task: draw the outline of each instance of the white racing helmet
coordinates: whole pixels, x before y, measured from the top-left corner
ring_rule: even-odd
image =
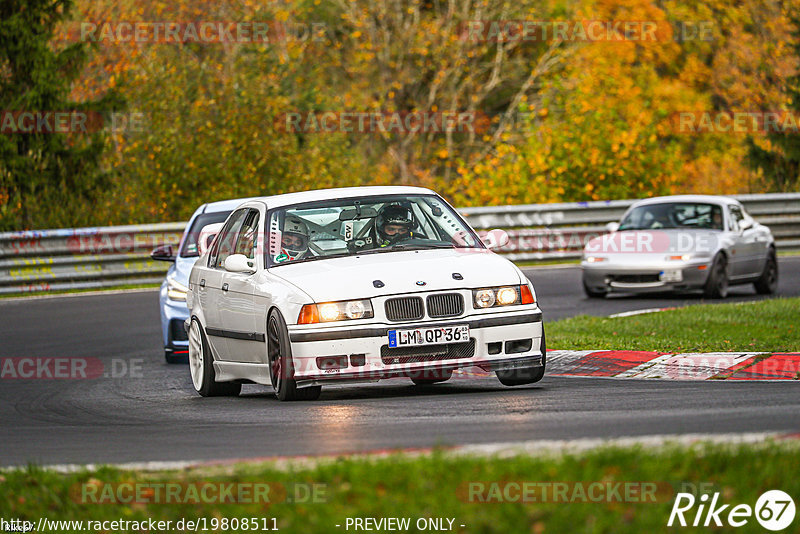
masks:
[[[288,256],[290,260],[298,259],[304,256],[308,250],[309,238],[309,232],[306,223],[296,217],[287,217],[284,224],[281,248]]]

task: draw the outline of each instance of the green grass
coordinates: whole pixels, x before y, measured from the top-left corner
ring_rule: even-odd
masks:
[[[181,518],[276,518],[278,528],[286,533],[343,532],[347,517],[409,517],[413,524],[419,517],[455,518],[456,532],[534,532],[595,532],[619,533],[664,532],[675,495],[686,483],[720,492],[723,502],[754,506],[759,495],[768,489],[780,489],[796,497],[800,494],[800,477],[796,477],[797,442],[775,442],[745,446],[697,444],[690,446],[603,448],[577,454],[525,456],[507,458],[455,457],[439,452],[419,457],[351,458],[319,463],[311,468],[276,469],[273,464],[244,464],[232,467],[153,473],[106,468],[64,475],[32,467],[0,474],[0,517],[26,519],[36,523],[40,517],[59,520],[81,519],[102,520],[177,520]],[[82,488],[124,483],[205,483],[209,482],[268,483],[274,488],[283,487],[302,495],[306,484],[315,484],[320,502],[288,502],[273,489],[273,502],[222,504],[82,503]],[[489,489],[492,483],[521,482],[580,482],[585,489],[592,482],[658,483],[654,502],[641,502],[641,498],[618,502],[587,502],[567,496],[567,502],[505,502],[482,503],[470,498],[469,482],[479,482]],[[762,532],[753,517],[739,532]]]
[[[606,349],[649,350],[670,352],[763,351],[769,352],[800,351],[800,298],[782,298],[753,302],[690,306],[661,312],[628,317],[612,318],[582,316],[546,323],[548,348],[555,349]]]

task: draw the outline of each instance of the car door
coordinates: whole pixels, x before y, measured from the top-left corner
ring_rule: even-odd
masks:
[[[205,327],[208,340],[219,360],[228,360],[230,352],[228,348],[221,310],[223,277],[226,272],[223,267],[225,259],[233,252],[238,235],[249,209],[240,209],[233,212],[216,238],[208,260],[208,265],[198,282],[200,287],[199,294],[205,296],[205,301],[201,298],[202,305],[206,321]]]
[[[233,253],[245,255],[253,263],[254,273],[223,272],[219,305],[221,327],[225,332],[229,361],[256,363],[262,361],[264,336],[256,331],[256,316],[253,296],[256,278],[261,266],[262,258],[256,253],[259,248],[259,226],[261,215],[258,209],[249,208],[237,235]]]
[[[763,271],[766,258],[767,244],[768,236],[763,227],[757,224],[753,218],[741,207],[743,219],[739,226],[744,228],[742,232],[742,236],[747,250],[747,255],[744,268],[745,273],[749,276],[760,275]]]
[[[748,253],[748,248],[739,223],[744,219],[741,210],[736,206],[732,205],[728,205],[727,209],[728,213],[730,237],[731,241],[730,252],[730,267],[729,272],[732,278],[737,278],[746,275],[746,265]]]
[[[729,208],[731,218],[735,223],[734,240],[736,245],[735,252],[735,268],[732,274],[735,277],[742,277],[751,276],[757,272],[762,245],[759,240],[759,230],[755,227],[753,219],[745,215],[741,207],[737,205],[730,205]]]

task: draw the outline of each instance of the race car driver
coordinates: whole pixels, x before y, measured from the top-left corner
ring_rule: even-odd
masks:
[[[305,222],[296,217],[287,217],[285,221],[281,239],[281,253],[276,259],[276,261],[292,261],[304,258],[308,254],[309,234],[308,228]],[[283,258],[284,254],[287,257]]]
[[[375,220],[375,239],[376,247],[384,247],[393,245],[401,241],[414,237],[412,232],[413,224],[413,216],[409,208],[396,204],[390,204],[382,207]]]

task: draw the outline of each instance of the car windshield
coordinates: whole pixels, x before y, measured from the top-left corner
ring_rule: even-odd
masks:
[[[643,205],[633,209],[623,218],[618,230],[682,229],[689,228],[697,228],[719,230],[723,230],[723,222],[722,211],[719,205],[699,203],[663,203]]]
[[[407,196],[403,195],[389,195],[327,200],[290,206],[270,211],[267,232],[270,241],[266,251],[268,266],[311,261],[328,258],[409,250],[444,248],[485,248],[477,235],[449,206],[436,195]]]
[[[189,258],[199,256],[198,242],[199,234],[206,225],[224,222],[232,211],[219,211],[221,212],[205,213],[197,216],[194,220],[186,235],[179,256]]]

